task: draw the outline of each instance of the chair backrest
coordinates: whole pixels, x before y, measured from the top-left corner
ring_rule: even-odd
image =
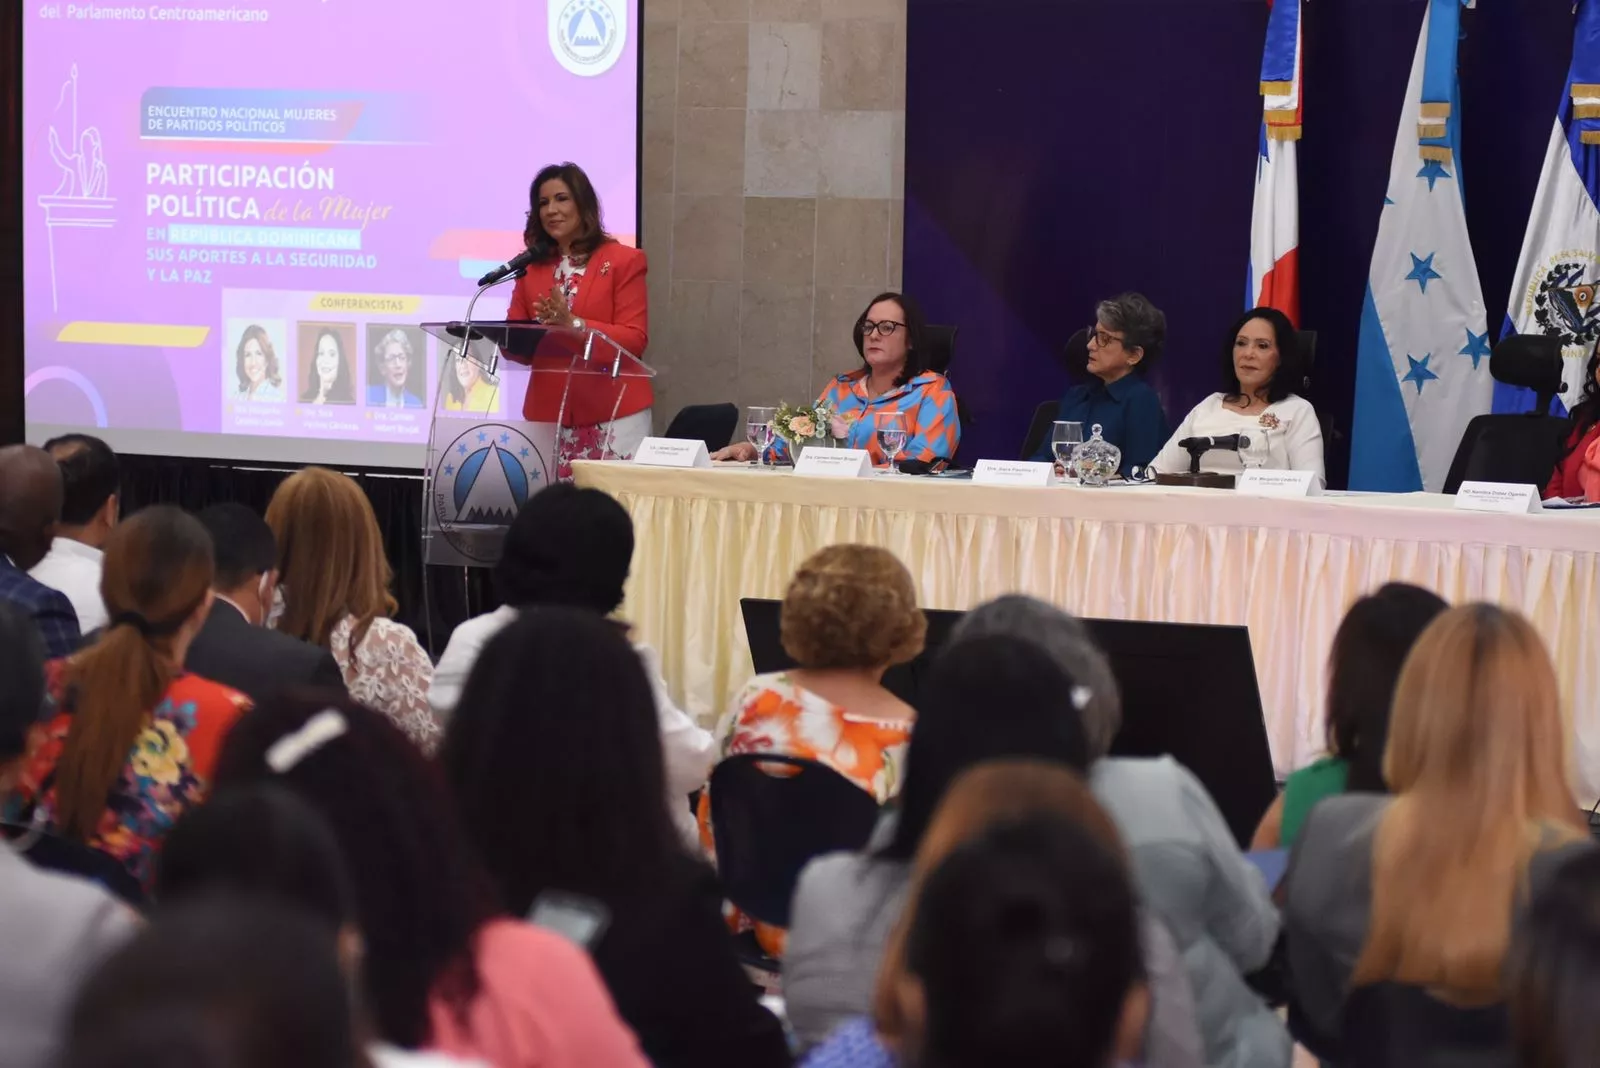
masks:
[[[1445,494],[1455,494],[1464,480],[1537,485],[1542,490],[1551,475],[1563,449],[1569,426],[1568,419],[1533,413],[1504,415],[1479,415],[1469,422],[1454,457],[1443,488]]]
[[[1504,338],[1492,348],[1490,370],[1493,377],[1504,384],[1526,388],[1535,391],[1536,399],[1532,412],[1541,415],[1549,412],[1551,401],[1562,390],[1563,361],[1561,338],[1538,334],[1513,334]],[[1567,397],[1567,404],[1576,404],[1579,398]]]
[[[1397,983],[1381,983],[1354,988],[1345,1002],[1340,1063],[1373,1068],[1509,1068],[1516,1063],[1510,1044],[1510,1028],[1504,1004],[1473,1008],[1456,1007],[1435,998],[1421,988]]]
[[[703,440],[709,450],[714,452],[727,446],[732,440],[737,429],[739,414],[738,406],[731,403],[686,406],[674,416],[664,435],[668,438],[682,440]]]
[[[1059,402],[1055,400],[1049,400],[1038,403],[1031,419],[1027,434],[1023,442],[1019,459],[1026,461],[1031,459],[1045,442],[1049,435],[1059,409]]]
[[[44,870],[81,877],[97,884],[132,907],[143,907],[145,898],[142,885],[116,858],[91,847],[39,830],[17,824],[2,823],[0,833],[16,851],[36,867]]]
[[[709,781],[712,825],[719,874],[728,899],[743,912],[765,923],[787,928],[792,895],[802,868],[812,859],[828,852],[860,850],[867,843],[878,820],[879,807],[873,796],[827,766],[814,761],[773,754],[742,754],[727,757],[714,768]]]
[[[1318,335],[1316,331],[1308,330],[1299,330],[1296,335],[1304,373],[1304,379],[1298,392],[1303,396],[1308,396],[1312,390],[1315,369]]]
[[[925,344],[927,348],[927,365],[929,369],[948,376],[954,354],[956,338],[959,330],[959,326],[928,324],[924,330]]]

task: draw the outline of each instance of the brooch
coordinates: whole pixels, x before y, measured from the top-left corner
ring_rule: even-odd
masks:
[[[1268,412],[1263,412],[1259,420],[1259,425],[1267,430],[1278,429],[1280,425],[1280,421],[1274,413]]]
[[[609,261],[606,261],[601,264],[600,275],[604,276],[609,273],[611,265]]]

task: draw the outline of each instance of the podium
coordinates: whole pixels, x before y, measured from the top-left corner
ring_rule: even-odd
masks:
[[[558,477],[561,426],[569,422],[574,384],[587,377],[617,380],[654,377],[654,371],[602,332],[548,326],[532,322],[423,322],[422,329],[440,341],[439,379],[432,408],[424,474],[423,563],[486,568],[498,562],[507,529],[525,500]],[[559,395],[555,422],[526,422],[522,417],[524,398],[531,389]],[[591,387],[581,392],[592,400],[579,414],[585,421],[612,422],[623,397],[620,380],[609,415],[593,407]]]

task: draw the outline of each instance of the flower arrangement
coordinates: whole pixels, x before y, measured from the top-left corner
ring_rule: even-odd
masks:
[[[823,405],[796,406],[783,403],[778,408],[774,418],[773,429],[776,436],[781,438],[792,447],[830,436],[830,425],[835,413]]]

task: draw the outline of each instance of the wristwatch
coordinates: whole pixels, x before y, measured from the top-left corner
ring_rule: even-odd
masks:
[[[582,331],[586,329],[586,324],[584,319],[575,316],[572,320],[572,324],[571,328],[577,330]]]

